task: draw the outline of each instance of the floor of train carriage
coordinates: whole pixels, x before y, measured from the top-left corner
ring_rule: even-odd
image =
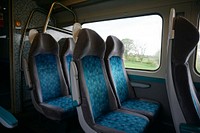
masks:
[[[16,117],[17,117],[19,123],[18,126],[12,129],[8,129],[0,125],[0,133],[84,133],[84,132],[80,126],[78,120],[78,119],[71,118],[66,122],[59,123],[48,119],[41,115],[34,109],[31,110],[27,111],[24,111],[23,115],[22,113],[17,115]],[[149,130],[148,133],[175,133],[174,129],[172,128],[168,125],[164,125],[160,122],[156,122],[156,123],[152,129],[153,130]]]

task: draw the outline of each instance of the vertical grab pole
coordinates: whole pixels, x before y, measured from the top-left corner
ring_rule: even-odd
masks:
[[[47,28],[47,26],[49,22],[50,16],[54,6],[56,3],[55,1],[51,6],[51,7],[47,16],[43,30],[43,33],[45,33]]]

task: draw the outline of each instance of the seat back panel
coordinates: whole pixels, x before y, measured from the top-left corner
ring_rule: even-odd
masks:
[[[110,107],[109,106],[110,102],[109,104],[108,90],[107,92],[106,82],[103,73],[101,62],[100,58],[99,58],[95,56],[87,56],[82,59],[82,61],[85,81],[87,86],[90,99],[93,115],[94,119],[107,112]]]
[[[121,58],[117,56],[114,56],[110,58],[110,62],[111,72],[113,77],[114,85],[116,89],[117,94],[120,100],[120,102],[121,102],[125,101],[128,97],[128,87],[125,76],[124,75],[123,66],[122,62],[123,63]]]
[[[61,96],[61,87],[60,83],[59,74],[57,66],[56,59],[55,55],[47,54],[40,54],[35,57],[37,70],[41,88],[43,101],[47,101],[47,100],[55,98]]]

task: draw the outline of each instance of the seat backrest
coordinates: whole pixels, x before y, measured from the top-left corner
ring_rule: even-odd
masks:
[[[173,119],[177,133],[179,132],[179,127],[180,123],[196,124],[200,125],[200,114],[199,109],[200,111],[199,97],[197,96],[197,92],[194,86],[192,78],[188,61],[195,48],[197,45],[199,38],[199,33],[197,28],[190,22],[185,18],[183,17],[175,17],[173,20],[172,29],[174,32],[174,38],[172,34],[170,38],[169,36],[168,53],[168,64],[166,84],[167,84],[167,90]]]
[[[70,85],[70,78],[69,74],[70,70],[70,64],[72,60],[73,52],[75,44],[73,38],[66,38],[64,39],[60,39],[62,40],[58,41],[60,48],[60,57],[63,70],[66,81],[68,85],[69,87]]]
[[[119,104],[129,98],[131,98],[135,97],[135,94],[133,88],[132,88],[126,73],[123,60],[124,47],[123,43],[116,37],[111,35],[107,37],[106,41],[106,45],[105,62],[107,71],[110,82],[112,86],[112,88],[115,88],[118,99],[120,101]]]
[[[22,54],[20,58],[22,65],[21,63],[22,67],[22,68],[24,75],[26,85],[28,88],[32,88],[32,85],[29,73],[28,67],[28,63],[29,51],[32,43],[35,36],[38,32],[36,29],[31,29],[29,32],[29,39],[28,41],[24,41],[24,45],[22,49]]]
[[[29,62],[28,62],[31,79],[33,88],[32,91],[33,104],[34,104],[37,110],[41,111],[41,110],[38,106],[38,104],[42,104],[41,103],[57,97],[68,95],[68,88],[64,79],[59,56],[59,51],[58,53],[59,48],[58,44],[54,38],[51,35],[43,33],[38,33],[35,37],[31,46],[29,54]]]
[[[112,91],[110,87],[109,81],[107,77],[105,66],[103,58],[104,58],[105,49],[106,47],[104,41],[95,31],[88,29],[82,29],[79,33],[77,42],[74,49],[73,59],[76,65],[78,72],[78,77],[81,100],[81,106],[78,108],[81,108],[85,120],[89,125],[94,126],[95,120],[97,118],[105,113],[106,113],[117,108],[117,105],[116,100]]]

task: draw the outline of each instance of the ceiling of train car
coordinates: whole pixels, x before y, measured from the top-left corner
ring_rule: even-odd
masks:
[[[58,1],[54,0],[32,0],[35,1],[38,6],[48,11],[50,8],[52,4],[52,3],[57,2],[58,2],[67,7],[73,10],[74,11],[79,8],[88,6],[108,1],[110,0],[56,0]],[[61,27],[65,25],[71,24],[72,22],[73,16],[70,15],[73,15],[69,12],[67,12],[63,11],[66,10],[60,6],[55,6],[53,11],[52,14],[56,20],[57,26]],[[63,16],[65,16],[65,19],[63,19]],[[68,16],[66,19],[67,14]]]
[[[65,6],[68,7],[74,11],[77,16],[79,22],[81,23],[107,19],[131,16],[134,14],[146,13],[144,12],[149,10],[148,9],[153,10],[151,9],[156,9],[159,7],[175,5],[179,4],[183,4],[187,2],[195,1],[199,1],[197,0],[167,0],[169,1],[163,0],[150,0],[152,1],[146,0],[116,0],[65,0],[57,0],[58,3],[59,2]],[[62,27],[70,25],[73,21],[73,17],[71,13],[69,12],[65,12],[65,9],[60,6],[55,6],[52,15],[55,17],[57,26]],[[32,0],[35,1],[38,6],[48,11],[53,2],[55,2],[56,0]]]
[[[59,2],[68,7],[72,8],[76,8],[89,5],[94,4],[105,1],[106,0],[57,0],[57,2]],[[56,2],[56,0],[33,0],[36,1],[37,5],[40,7],[44,8],[48,10],[53,2]]]

